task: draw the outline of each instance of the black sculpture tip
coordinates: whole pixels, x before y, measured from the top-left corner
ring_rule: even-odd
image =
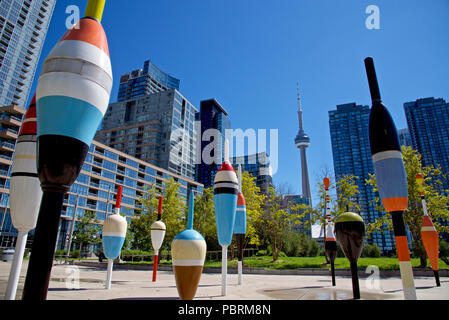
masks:
[[[368,57],[364,59],[367,76],[371,95],[371,98],[373,102],[377,101],[381,101],[380,91],[379,88],[373,59],[372,57]]]

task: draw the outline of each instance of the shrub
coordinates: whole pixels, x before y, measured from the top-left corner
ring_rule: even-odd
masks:
[[[287,256],[304,257],[312,257],[316,256],[320,253],[320,249],[319,244],[308,235],[304,233],[288,232],[284,235],[283,244],[284,251]]]
[[[263,256],[267,256],[267,250],[260,250],[254,255],[258,257]]]
[[[374,244],[364,246],[362,252],[361,257],[367,257],[376,258],[381,257],[381,251],[377,244],[373,243]]]
[[[55,256],[65,256],[66,254],[66,250],[64,249],[60,249],[55,251]]]
[[[449,243],[443,240],[440,240],[439,249],[439,256],[445,263],[449,265]]]
[[[70,252],[70,258],[80,258],[80,250],[73,250],[71,251]]]

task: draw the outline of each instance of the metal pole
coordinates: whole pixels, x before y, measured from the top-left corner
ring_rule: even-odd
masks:
[[[227,247],[229,246],[222,246],[222,296],[226,296],[227,294]]]
[[[19,279],[22,265],[25,248],[28,235],[28,231],[19,231],[18,234],[16,246],[16,250],[14,256],[9,277],[7,288],[5,296],[5,300],[15,300]]]
[[[78,205],[79,195],[77,194],[74,210],[72,221],[70,229],[69,238],[67,249],[66,258],[66,263],[68,263],[68,261],[70,254],[72,239],[74,227],[75,222],[77,213],[77,209]]]

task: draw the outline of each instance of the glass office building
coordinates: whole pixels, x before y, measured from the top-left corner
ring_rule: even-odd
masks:
[[[11,0],[7,1],[0,1],[0,106],[16,105],[21,108],[27,108],[27,101],[38,62],[56,1],[56,0]]]
[[[422,156],[422,166],[440,166],[443,173],[448,175],[441,186],[434,186],[442,192],[449,193],[449,103],[440,98],[428,97],[430,98],[419,99],[415,101],[404,103],[404,109],[413,149],[417,150]]]
[[[177,90],[173,89],[110,104],[103,120],[101,130],[97,132],[95,140],[132,156],[190,179],[195,179],[196,141],[197,137],[195,125],[195,115],[198,110]]]
[[[412,147],[411,137],[409,132],[408,128],[404,128],[402,129],[398,129],[398,135],[399,141],[401,146],[408,146]]]
[[[365,180],[369,178],[369,173],[374,174],[374,169],[370,149],[368,129],[370,108],[367,106],[356,105],[356,103],[347,103],[349,104],[337,105],[337,110],[333,110],[329,111],[329,124],[331,139],[335,178],[338,180],[346,175],[354,175],[357,177],[356,182],[360,193],[355,200],[358,204],[360,208],[360,214],[366,223],[371,223],[386,213],[376,211],[374,201],[376,197],[372,187],[366,184]],[[385,230],[383,234],[380,232],[372,233],[372,237],[370,243],[374,242],[380,247],[383,252],[391,251],[395,248],[394,243],[393,232]]]
[[[93,141],[79,176],[65,197],[63,207],[58,238],[57,249],[65,248],[70,225],[73,218],[76,200],[78,195],[77,216],[81,215],[86,211],[92,211],[96,214],[96,218],[102,223],[105,219],[107,214],[113,212],[118,184],[123,186],[122,202],[120,212],[125,214],[128,222],[141,207],[136,200],[145,193],[145,187],[150,188],[154,185],[157,192],[163,192],[164,182],[172,178],[180,184],[179,197],[186,199],[191,189],[195,194],[203,192],[203,186],[195,181],[180,176],[130,156],[100,143]],[[1,247],[12,246],[18,231],[13,227],[8,207],[4,220],[0,242]],[[4,200],[0,208],[0,221],[3,220],[6,202]],[[8,194],[10,189],[3,190]]]
[[[224,144],[226,129],[231,129],[231,122],[228,114],[226,111],[216,99],[209,99],[200,102],[200,112],[195,115],[195,118],[199,125],[198,135],[198,151],[201,158],[197,160],[196,173],[196,181],[200,182],[206,187],[212,187],[215,175],[219,167],[223,161],[224,151]],[[212,142],[213,148],[208,156],[212,159],[214,159],[213,163],[209,163],[205,162],[203,152]],[[215,129],[218,134],[217,139],[213,138],[209,141],[204,133],[210,129]]]
[[[180,80],[173,77],[162,71],[149,60],[144,62],[143,69],[135,70],[121,76],[117,101],[123,101],[167,90],[171,90],[174,89],[179,90]]]
[[[269,157],[265,151],[260,153],[232,158],[230,160],[236,173],[240,164],[243,172],[244,170],[256,178],[256,186],[259,187],[262,193],[268,193],[269,186],[273,186],[272,179],[272,171],[270,166]]]

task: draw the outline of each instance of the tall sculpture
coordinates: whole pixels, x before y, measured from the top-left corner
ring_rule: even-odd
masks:
[[[117,186],[117,193],[115,210],[114,214],[109,215],[104,222],[102,234],[102,240],[104,253],[108,261],[107,272],[105,284],[105,289],[110,289],[112,276],[113,266],[113,260],[119,257],[122,248],[126,237],[127,227],[127,222],[125,218],[120,215],[120,210],[122,194],[122,186]]]
[[[228,159],[229,151],[228,141],[225,139],[225,156],[223,162],[214,178],[214,197],[215,215],[217,232],[219,244],[222,246],[222,295],[226,297],[227,291],[227,248],[231,243],[235,221],[238,193],[238,181],[234,170]]]
[[[153,276],[152,281],[154,282],[156,281],[157,273],[158,257],[159,249],[161,248],[166,232],[166,228],[165,224],[161,221],[162,207],[162,196],[159,196],[158,212],[157,221],[152,224],[151,229],[151,239],[153,248],[155,252],[154,255],[153,272]]]
[[[96,131],[103,117],[108,105],[112,83],[112,73],[106,36],[100,23],[104,6],[106,0],[89,0],[85,15],[79,22],[66,33],[53,49],[43,63],[37,87],[37,170],[43,194],[24,290],[23,300],[42,300],[46,299],[59,223],[64,196],[78,176]]]
[[[326,204],[326,222],[327,228],[326,226],[325,245],[325,252],[331,265],[332,286],[336,286],[335,273],[335,267],[334,263],[337,255],[337,245],[334,233],[334,228],[330,213],[330,203],[329,190],[330,180],[327,176],[322,180],[325,188]]]
[[[402,281],[404,294],[405,299],[416,299],[416,293],[406,231],[403,216],[403,212],[407,209],[408,199],[407,179],[396,128],[393,119],[382,102],[378,85],[373,59],[369,57],[364,60],[372,101],[372,107],[370,112],[369,125],[369,138],[376,180],[378,187],[380,198],[385,209],[391,214]]]
[[[193,229],[194,203],[194,194],[192,189],[189,198],[187,229],[179,233],[174,239],[171,245],[172,263],[179,297],[183,300],[192,300],[195,296],[200,280],[204,264],[207,246],[206,247],[206,242],[201,234]]]
[[[23,257],[29,231],[35,228],[42,196],[42,191],[37,173],[36,162],[36,100],[34,96],[26,113],[19,134],[15,149],[15,152],[11,175],[10,194],[11,218],[14,226],[18,231],[14,257],[11,267],[5,298],[5,300],[15,300],[21,267],[22,267]]]
[[[421,230],[421,236],[423,243],[425,249],[430,261],[433,270],[436,283],[437,286],[440,286],[439,274],[438,270],[439,248],[439,238],[438,233],[434,225],[432,220],[428,214],[424,194],[424,187],[423,189],[424,178],[422,174],[418,173],[416,176],[416,180],[420,194],[423,210],[423,220]]]
[[[342,250],[347,258],[350,262],[351,274],[352,278],[353,294],[354,299],[360,299],[360,291],[359,286],[357,262],[362,252],[365,233],[365,226],[362,218],[357,213],[347,212],[335,218],[335,224],[336,236]]]
[[[243,251],[244,241],[246,233],[246,205],[244,196],[242,192],[242,174],[241,165],[239,165],[238,170],[239,193],[238,194],[236,213],[234,228],[234,232],[236,240],[237,245],[238,257],[238,284],[240,285],[242,284],[243,262]]]

